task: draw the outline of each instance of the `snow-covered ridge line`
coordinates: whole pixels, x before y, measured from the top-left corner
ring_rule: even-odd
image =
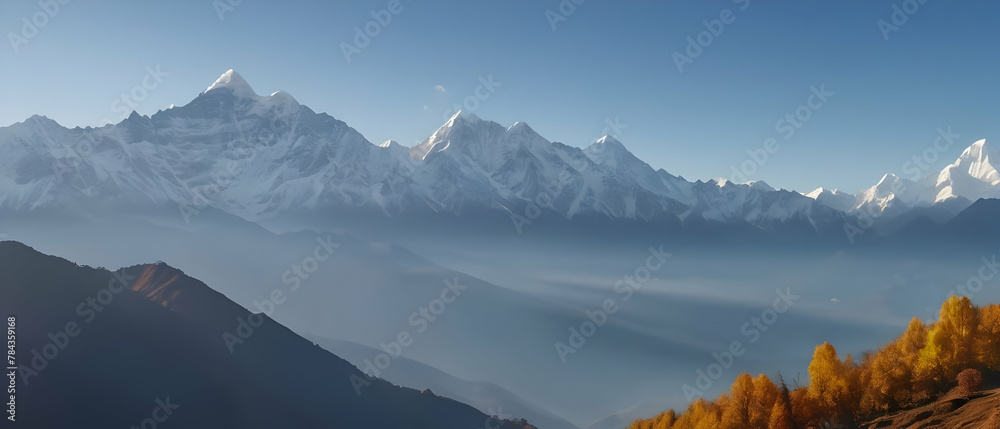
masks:
[[[302,211],[360,209],[392,217],[423,213],[430,215],[505,211],[517,216],[533,205],[552,216],[568,219],[584,216],[651,221],[694,222],[698,219],[772,229],[788,223],[814,229],[843,221],[843,212],[858,209],[839,192],[819,191],[806,195],[772,188],[762,181],[739,184],[721,180],[691,182],[641,161],[614,137],[605,136],[583,149],[547,140],[522,121],[507,127],[466,112],[458,112],[424,141],[408,149],[392,140],[377,146],[342,121],[298,104],[291,95],[280,91],[260,97],[240,75],[230,69],[188,104],[161,111],[149,117],[135,114],[115,125],[94,129],[68,129],[40,116],[0,129],[0,146],[10,149],[0,160],[0,208],[30,210],[45,207],[74,207],[97,201],[166,206],[214,207],[250,220],[268,219]],[[969,171],[977,178],[996,178],[995,153],[979,147],[948,171],[953,181]],[[871,201],[887,198],[878,189]],[[948,194],[942,187],[935,195]],[[966,189],[953,185],[952,192]]]

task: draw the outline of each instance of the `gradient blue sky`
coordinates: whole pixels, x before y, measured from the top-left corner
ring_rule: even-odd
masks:
[[[220,21],[211,1],[70,2],[15,53],[6,34],[22,32],[22,19],[42,10],[36,0],[0,2],[0,28],[5,36],[0,52],[0,125],[7,125],[40,113],[68,126],[88,126],[112,115],[111,101],[141,83],[147,66],[159,65],[169,75],[136,109],[143,114],[187,103],[228,69],[235,68],[261,95],[284,89],[308,106],[347,122],[376,143],[392,138],[410,146],[434,132],[451,106],[473,94],[481,75],[503,83],[474,113],[505,125],[524,120],[548,139],[582,147],[600,137],[608,119],[627,124],[618,138],[638,156],[654,166],[693,180],[730,176],[731,166],[747,159],[746,149],[759,148],[767,137],[778,137],[782,147],[751,178],[764,180],[776,187],[805,191],[821,186],[854,192],[874,184],[885,172],[901,173],[903,162],[932,145],[939,127],[950,127],[962,137],[932,165],[936,170],[956,158],[966,146],[981,138],[1000,140],[997,114],[1000,29],[995,23],[1000,3],[928,1],[885,42],[876,22],[890,19],[895,1],[753,1],[745,11],[729,1],[624,2],[587,0],[552,31],[544,13],[559,8],[560,0],[454,1],[403,1],[403,11],[348,64],[338,45],[353,38],[355,28],[371,20],[370,10],[386,8],[387,1],[280,2],[245,0]],[[670,56],[703,30],[702,21],[715,18],[728,7],[737,19],[680,74]],[[775,129],[775,123],[807,100],[811,86],[823,84],[836,95],[787,141]]]

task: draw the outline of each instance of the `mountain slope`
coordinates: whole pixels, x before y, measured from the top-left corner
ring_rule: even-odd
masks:
[[[470,428],[488,423],[488,417],[463,404],[374,380],[358,394],[350,378],[362,373],[347,362],[323,350],[262,315],[252,315],[203,284],[164,264],[136,266],[113,272],[78,265],[39,253],[17,242],[1,242],[0,253],[0,312],[17,316],[18,422],[28,427],[129,427],[150,416],[150,409],[162,400],[177,406],[167,419],[176,427],[381,427]],[[241,341],[231,354],[223,335],[228,332],[240,335]],[[258,326],[246,325],[238,331],[238,319]],[[521,427],[505,422],[504,428]],[[47,356],[36,355],[41,349]]]

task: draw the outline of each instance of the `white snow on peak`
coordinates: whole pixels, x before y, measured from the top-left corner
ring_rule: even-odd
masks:
[[[997,169],[1000,164],[1000,151],[994,146],[984,139],[976,142],[964,150],[962,154],[959,158],[952,166],[966,173],[970,176],[980,181],[992,183],[1000,180]]]
[[[299,104],[295,98],[287,92],[283,91],[278,91],[271,94],[268,98],[272,103],[279,104],[292,104],[297,105]]]
[[[531,130],[530,126],[523,122],[518,121],[513,124],[509,127],[508,127],[506,131],[509,132],[515,132],[525,130]]]
[[[471,112],[464,110],[459,110],[448,120],[447,124],[453,124],[455,121],[460,119],[475,122],[483,120]]]
[[[258,97],[258,96],[244,79],[236,72],[232,69],[230,69],[221,76],[209,87],[205,91],[206,93],[214,89],[223,88],[229,88],[237,95],[247,97]]]
[[[387,148],[393,147],[396,146],[401,146],[397,141],[393,140],[387,140],[387,141],[381,144],[380,147]]]
[[[803,195],[810,198],[815,200],[816,199],[821,195],[828,191],[823,188],[824,187],[820,187],[808,193],[802,194]]]

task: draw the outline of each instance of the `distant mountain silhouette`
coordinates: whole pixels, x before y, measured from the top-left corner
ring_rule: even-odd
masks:
[[[203,428],[532,428],[523,421],[498,422],[465,404],[373,379],[357,393],[350,376],[365,376],[348,362],[324,350],[263,315],[253,315],[204,284],[163,263],[134,266],[116,271],[80,266],[60,258],[44,255],[19,242],[0,242],[0,315],[17,317],[17,422],[21,427],[44,428],[72,427],[83,428],[138,427],[145,418],[165,418],[162,427]],[[227,332],[237,336],[238,319],[260,323],[231,353],[222,335]],[[165,417],[162,404],[174,405]]]

